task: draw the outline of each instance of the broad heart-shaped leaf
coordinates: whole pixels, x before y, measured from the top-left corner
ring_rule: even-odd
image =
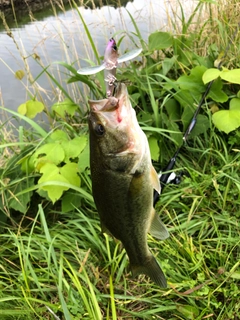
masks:
[[[240,69],[235,69],[231,70],[223,69],[225,70],[221,71],[220,77],[224,80],[229,82],[231,83],[240,84]]]
[[[71,184],[79,187],[80,185],[80,178],[78,174],[78,164],[76,163],[68,163],[61,167],[60,170],[60,174],[64,177],[65,177],[67,181]]]
[[[195,137],[200,135],[208,130],[210,125],[208,117],[204,115],[199,114],[197,118],[197,120],[195,126],[192,131],[191,136],[191,137]]]
[[[202,79],[205,84],[219,77],[222,79],[231,83],[240,84],[240,69],[237,69],[229,70],[225,68],[221,71],[217,69],[211,68],[210,68],[203,74],[203,78]]]
[[[26,116],[30,118],[34,118],[36,115],[44,110],[44,106],[41,102],[32,100],[28,100],[26,104],[27,110]]]
[[[213,100],[217,102],[218,102],[222,103],[227,101],[228,99],[228,97],[226,93],[222,90],[223,84],[222,80],[219,78],[215,80],[212,85],[209,93],[208,96],[209,97]]]
[[[39,179],[38,184],[45,182],[52,181],[66,182],[78,187],[80,186],[80,178],[78,175],[78,165],[75,163],[69,163],[60,168],[58,167],[54,164],[50,163],[46,163],[40,170],[40,173],[42,173],[42,177]],[[65,191],[69,189],[68,187],[60,186],[53,185],[53,186],[49,185],[47,186],[42,187],[43,190],[47,191],[49,197],[53,203],[58,200],[59,200],[63,193]]]
[[[149,49],[150,51],[157,50],[165,49],[171,47],[173,43],[173,38],[171,34],[166,32],[155,32],[150,35],[148,39],[149,47]]]
[[[220,70],[213,68],[211,68],[207,70],[206,71],[203,75],[202,78],[203,83],[206,84],[216,79],[220,76],[221,72]]]
[[[18,113],[20,113],[22,115],[26,115],[27,112],[27,108],[26,103],[22,103],[24,104],[19,105],[18,109]]]
[[[172,58],[165,58],[162,62],[162,73],[163,75],[167,75],[167,73],[171,70],[173,66],[176,62],[177,60],[177,56],[173,56]]]
[[[22,213],[26,213],[28,206],[28,202],[29,204],[32,194],[32,192],[22,192],[24,193],[16,197],[14,197],[8,201],[9,203],[9,207],[13,209]],[[11,190],[11,193],[15,195],[19,193],[29,187],[34,186],[34,178],[29,178],[26,180],[21,180],[17,183],[16,184],[16,188]]]
[[[230,100],[230,110],[239,110],[240,112],[240,98],[234,98]]]
[[[86,170],[86,168],[90,168],[90,158],[89,141],[86,146],[82,152],[80,154],[78,158],[78,169],[80,173]]]
[[[39,179],[38,184],[45,182],[52,181],[56,181],[68,183],[70,182],[60,173],[60,168],[58,168],[55,164],[51,163],[46,163],[41,167],[40,172],[41,174],[42,172],[42,177]],[[68,187],[60,186],[52,185],[54,186],[48,185],[41,188],[46,191],[47,191],[49,197],[54,204],[57,200],[59,200],[62,195],[63,191],[70,189]]]
[[[240,125],[240,110],[237,110],[233,109],[235,110],[223,110],[216,112],[212,115],[212,119],[214,124],[219,130],[223,131],[228,134],[229,132],[233,131],[239,127]]]
[[[69,162],[71,158],[72,159],[75,158],[82,152],[85,147],[87,143],[87,137],[82,135],[82,136],[74,138],[74,139],[67,141],[63,141],[61,144],[64,150],[65,154],[64,162]]]
[[[59,129],[56,130],[51,134],[49,138],[54,141],[66,141],[64,140],[68,141],[69,140],[68,137],[67,133]]]
[[[34,118],[36,115],[44,110],[44,106],[41,102],[34,100],[29,100],[25,103],[21,104],[18,108],[18,112],[23,115],[25,115],[29,118]]]
[[[65,157],[65,153],[63,148],[60,144],[56,143],[49,143],[42,146],[35,152],[33,156],[33,160],[35,164],[35,167],[39,170],[44,164],[48,163],[52,163],[57,165],[61,163],[64,159]]]
[[[179,104],[177,102],[174,98],[170,98],[170,99],[166,101],[165,106],[168,116],[170,121],[176,122],[180,120],[181,117],[180,112]]]
[[[77,192],[73,190],[74,191],[70,191],[70,189],[68,192],[64,194],[61,200],[61,208],[62,212],[68,212],[72,210],[76,207],[80,207],[82,199],[81,198]]]
[[[62,118],[65,118],[67,114],[71,116],[73,116],[78,107],[78,105],[74,103],[69,99],[65,99],[64,101],[56,103],[52,106],[52,110],[59,116]]]
[[[178,83],[181,89],[184,90],[190,90],[193,94],[193,91],[196,91],[197,93],[206,91],[205,90],[205,87],[202,80],[202,76],[204,73],[206,69],[206,67],[202,66],[198,66],[191,70],[191,71],[190,75],[185,76],[180,76],[176,82],[177,83]]]

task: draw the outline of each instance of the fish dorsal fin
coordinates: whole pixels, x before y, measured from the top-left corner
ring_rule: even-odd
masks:
[[[160,194],[161,190],[159,179],[158,175],[156,171],[153,166],[151,166],[151,170],[150,172],[152,185],[155,190]]]
[[[153,207],[152,216],[153,216],[152,221],[151,223],[149,232],[150,234],[158,239],[163,240],[167,239],[169,237],[169,233],[166,227],[157,214]]]

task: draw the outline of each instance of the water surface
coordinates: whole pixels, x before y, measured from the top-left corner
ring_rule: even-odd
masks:
[[[22,81],[17,80],[14,75],[18,69],[26,70],[22,57],[25,57],[33,77],[34,78],[38,77],[37,86],[43,93],[44,101],[47,106],[51,105],[56,101],[61,99],[61,94],[55,85],[50,84],[45,75],[41,74],[42,68],[39,64],[39,60],[32,57],[33,53],[37,55],[44,66],[49,66],[49,71],[53,72],[54,76],[59,81],[65,86],[66,77],[62,74],[62,69],[53,63],[56,61],[63,61],[73,64],[77,69],[88,64],[85,59],[96,61],[94,56],[83,24],[76,10],[70,8],[64,12],[58,12],[58,16],[50,15],[48,10],[45,17],[42,13],[35,14],[36,20],[24,23],[20,26],[13,28],[14,22],[11,23],[11,38],[2,27],[0,34],[0,105],[13,110],[17,110],[18,106],[29,98],[26,88],[29,84],[25,76]],[[140,0],[129,1],[125,7],[116,8],[108,6],[94,9],[79,7],[79,10],[83,18],[86,23],[100,54],[103,54],[105,46],[109,38],[113,36],[119,38],[124,34],[126,35],[121,45],[120,51],[127,49],[132,49],[134,46],[129,36],[130,34],[136,41],[139,46],[138,38],[133,35],[136,31],[129,14],[130,13],[136,22],[140,30],[143,37],[146,41],[150,33],[156,30],[165,30],[169,25],[170,19],[173,15],[173,11],[180,10],[176,5],[176,1]],[[194,2],[193,0],[186,1],[182,1],[187,15]],[[74,91],[68,86],[69,93],[74,95]],[[79,104],[78,97],[74,97],[75,101]],[[32,94],[34,90],[29,89]]]

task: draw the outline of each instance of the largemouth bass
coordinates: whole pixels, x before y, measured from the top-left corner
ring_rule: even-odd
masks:
[[[102,231],[112,235],[123,243],[130,261],[130,265],[133,276],[144,273],[149,276],[157,284],[162,287],[168,286],[163,272],[148,247],[147,242],[147,234],[149,233],[161,240],[166,239],[169,235],[167,230],[153,208],[153,189],[157,190],[160,194],[160,187],[158,175],[152,165],[149,147],[146,135],[141,129],[138,123],[135,112],[131,105],[126,87],[122,82],[117,86],[115,95],[106,99],[96,101],[90,100],[89,131],[90,129],[90,161],[92,181],[92,188],[94,200],[101,220]]]
[[[78,70],[77,72],[82,75],[90,75],[95,74],[103,70],[104,70],[104,73],[106,85],[106,93],[107,97],[111,97],[113,95],[114,89],[115,88],[114,84],[116,80],[116,70],[119,63],[122,63],[130,60],[136,57],[141,53],[142,49],[140,48],[132,50],[119,57],[118,50],[115,40],[112,37],[108,42],[108,43],[105,50],[103,63],[100,65],[83,68]]]

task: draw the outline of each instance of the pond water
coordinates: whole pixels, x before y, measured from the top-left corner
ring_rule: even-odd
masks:
[[[63,12],[59,12],[57,16],[53,15],[44,17],[43,15],[34,20],[23,24],[17,28],[11,26],[12,37],[8,36],[2,25],[0,28],[0,70],[0,105],[12,110],[17,110],[19,105],[29,99],[26,88],[29,84],[26,76],[20,81],[15,78],[15,72],[20,69],[25,69],[24,63],[21,55],[25,57],[33,77],[34,78],[38,77],[36,86],[43,92],[45,103],[49,106],[59,99],[59,93],[47,79],[45,75],[41,74],[42,70],[39,61],[45,66],[51,65],[48,70],[51,70],[58,81],[63,81],[63,86],[66,79],[60,72],[62,72],[57,64],[52,63],[56,61],[64,61],[68,63],[74,63],[76,69],[88,64],[84,59],[90,59],[95,60],[84,26],[78,14],[77,10],[71,8]],[[108,6],[100,8],[91,9],[79,6],[79,10],[101,55],[103,54],[108,39],[114,35],[116,38],[120,38],[124,33],[126,35],[121,45],[120,51],[127,49],[131,50],[135,46],[128,35],[132,35],[136,31],[130,17],[129,13],[133,16],[143,37],[146,41],[150,33],[156,30],[165,30],[169,25],[170,19],[175,11],[180,9],[177,5],[179,1],[167,0],[135,0],[122,7],[115,8]],[[183,0],[182,3],[186,17],[198,1],[188,0]],[[32,58],[33,53],[40,57],[40,60]],[[135,37],[137,44],[139,44],[137,38]],[[15,25],[12,21],[11,25]]]

